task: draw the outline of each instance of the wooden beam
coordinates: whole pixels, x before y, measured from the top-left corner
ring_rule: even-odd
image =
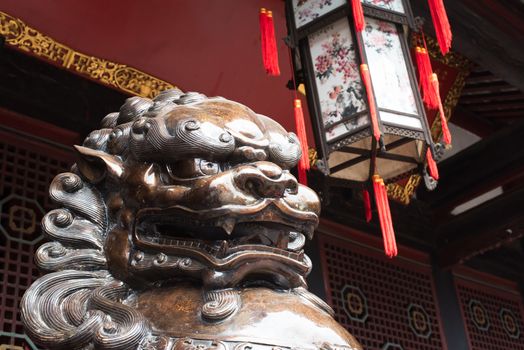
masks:
[[[512,121],[522,119],[523,116],[524,118],[524,110],[512,110],[514,111],[508,110],[510,111],[502,111],[482,112],[478,112],[482,117],[491,118],[502,119],[507,121],[511,120]]]
[[[434,235],[434,227],[431,221],[431,214],[425,204],[419,201],[413,201],[407,206],[397,203],[394,201],[390,201],[390,205],[397,242],[400,245],[409,243],[410,247],[424,251],[433,251]],[[355,198],[359,190],[353,189],[354,196],[348,195],[344,188],[340,188],[331,190],[325,195],[329,197],[329,205],[324,205],[322,211],[322,218],[326,218],[333,221],[350,228],[370,234],[377,237],[381,237],[380,227],[375,206],[372,207],[373,214],[371,223],[367,223],[365,219],[365,212],[362,199]]]
[[[521,121],[496,133],[490,137],[475,144],[451,158],[442,161],[439,165],[440,180],[439,181],[438,190],[430,192],[420,190],[417,194],[418,198],[424,200],[434,209],[449,209],[474,197],[479,194],[524,174],[524,148],[522,144],[524,137],[524,122]]]
[[[472,111],[486,112],[486,113],[490,111],[506,111],[508,110],[513,111],[517,110],[523,114],[524,114],[524,102],[508,102],[504,103],[494,103],[482,105],[472,106],[469,109]]]
[[[505,83],[491,84],[480,86],[476,85],[470,86],[465,86],[462,91],[462,96],[481,95],[486,95],[502,93],[513,92],[518,92],[519,89],[508,84],[504,82]]]
[[[503,80],[491,74],[484,74],[486,75],[469,76],[466,80],[466,85],[468,86],[473,84],[488,83],[498,83],[503,82]]]
[[[524,186],[516,190],[502,195],[494,199],[453,218],[439,228],[438,233],[440,243],[437,253],[440,268],[449,268],[470,259],[475,256],[497,248],[502,245],[524,237],[524,217],[521,212],[524,207]]]
[[[475,74],[492,74],[491,72],[483,67],[476,65],[471,70],[472,73]]]
[[[502,16],[498,13],[486,11],[487,5],[494,6],[496,11],[503,11],[505,6],[497,6],[497,1],[471,0],[445,2],[446,7],[453,33],[453,40],[452,49],[464,55],[474,62],[524,92],[524,51],[519,43],[524,42],[524,31],[511,30],[512,35],[508,35],[508,25],[511,21],[512,27],[520,26],[524,23],[518,13],[505,12]],[[421,16],[427,20],[425,27],[426,32],[433,33],[427,2],[411,0],[411,5],[416,16]],[[500,17],[498,22],[493,21],[496,16]]]
[[[491,274],[511,281],[515,281],[524,286],[524,256],[512,249],[509,249],[503,246],[496,250],[489,251],[483,254],[474,257],[466,261],[465,265],[476,270]]]
[[[524,101],[524,96],[519,90],[514,92],[500,94],[480,96],[473,96],[475,95],[467,96],[461,96],[459,102],[461,105],[478,104],[487,104],[499,102],[512,101]]]
[[[504,32],[505,32],[506,36],[518,39],[524,31],[524,21],[521,20],[524,18],[524,7],[521,1],[511,0],[462,0],[468,7],[487,20]]]
[[[456,106],[453,112],[452,122],[460,127],[465,129],[481,137],[481,138],[485,138],[491,135],[498,130],[498,127],[489,121],[483,118],[480,118],[476,115],[471,113],[468,109],[463,106],[459,104],[460,105]]]
[[[458,264],[462,264],[476,257],[491,251],[498,249],[502,246],[524,237],[524,230],[517,231],[513,229],[503,229],[502,231],[487,233],[480,235],[474,239],[464,239],[447,245],[439,249],[437,253],[437,258],[438,264],[441,269],[450,269]]]

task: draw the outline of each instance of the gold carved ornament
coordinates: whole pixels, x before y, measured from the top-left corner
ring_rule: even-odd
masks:
[[[24,348],[20,346],[11,345],[7,344],[1,344],[0,346],[0,350],[24,350]]]
[[[175,86],[129,66],[84,54],[74,50],[67,46],[57,42],[53,39],[28,26],[24,22],[5,13],[0,11],[0,35],[5,37],[6,44],[16,49],[46,60],[67,70],[130,94],[144,97],[153,98],[161,91],[175,87]]]
[[[463,56],[455,52],[450,51],[446,56],[442,56],[436,40],[430,37],[426,37],[427,41],[428,52],[431,59],[442,63],[448,67],[456,69],[458,71],[457,76],[447,94],[443,104],[444,112],[448,121],[451,117],[453,111],[459,100],[467,78],[471,72],[472,62]],[[438,114],[431,127],[431,132],[433,140],[438,140],[442,134],[441,123],[440,124]]]
[[[426,36],[426,40],[428,51],[430,58],[458,71],[457,75],[446,95],[443,105],[444,111],[448,121],[451,117],[452,113],[461,95],[466,79],[470,73],[472,63],[463,56],[455,52],[449,52],[446,56],[442,56],[436,40],[430,37]],[[421,181],[421,176],[416,174],[409,177],[405,185],[397,183],[392,183],[387,185],[387,189],[388,197],[397,201],[407,206]],[[431,127],[431,136],[434,141],[438,140],[442,133],[441,125],[439,116],[437,115]],[[445,72],[436,72],[439,73],[447,73]]]

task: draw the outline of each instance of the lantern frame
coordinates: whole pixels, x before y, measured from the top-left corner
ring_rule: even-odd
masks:
[[[368,64],[368,56],[364,47],[364,37],[362,32],[355,32],[350,3],[346,2],[321,15],[298,28],[296,27],[293,3],[298,0],[286,0],[286,13],[289,37],[288,41],[294,52],[293,57],[295,73],[299,81],[305,82],[307,99],[312,121],[318,152],[317,168],[328,176],[363,161],[370,161],[368,179],[373,175],[377,158],[417,164],[411,169],[386,180],[392,183],[408,175],[421,172],[426,161],[425,154],[427,147],[434,148],[422,100],[418,88],[418,84],[410,53],[407,36],[410,28],[414,28],[414,20],[408,0],[400,0],[403,7],[404,13],[394,11],[363,3],[362,4],[364,14],[367,18],[385,21],[394,25],[397,32],[403,59],[406,67],[409,84],[413,93],[416,110],[416,115],[396,110],[389,110],[378,106],[377,98],[373,98],[377,115],[378,127],[382,135],[396,135],[402,137],[390,143],[377,146],[377,142],[373,136],[371,123],[369,101],[364,90],[362,98],[365,102],[366,108],[362,111],[354,113],[326,126],[322,116],[320,104],[320,97],[315,79],[314,64],[309,40],[310,36],[329,26],[346,19],[355,50],[355,60],[357,65]],[[367,113],[368,123],[327,141],[326,131],[331,129],[340,124],[345,124]],[[424,143],[420,153],[420,159],[388,152],[414,140],[418,140]],[[418,119],[421,123],[419,128],[396,124],[390,121],[384,122],[380,116],[380,112],[392,113]],[[329,168],[328,161],[330,154],[337,151],[355,154],[356,157]],[[368,137],[372,139],[370,149],[355,148],[349,145]],[[350,184],[359,185],[363,182],[345,179]],[[374,97],[376,97],[376,89],[372,87]]]

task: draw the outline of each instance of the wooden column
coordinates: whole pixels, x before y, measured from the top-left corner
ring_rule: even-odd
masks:
[[[447,345],[447,349],[452,350],[469,350],[468,341],[460,304],[457,295],[455,287],[453,273],[449,270],[445,270],[439,269],[437,264],[433,262],[433,275],[437,300],[441,318],[441,322]]]

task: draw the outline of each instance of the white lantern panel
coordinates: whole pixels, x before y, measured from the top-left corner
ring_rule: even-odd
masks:
[[[408,72],[406,63],[401,44],[401,40],[395,24],[367,17],[365,30],[362,32],[363,36],[364,45],[376,100],[378,107],[390,110],[411,114],[418,115],[418,110],[416,105],[415,96]]]
[[[369,118],[367,114],[364,114],[357,117],[353,118],[346,122],[337,125],[331,128],[326,129],[326,139],[328,142],[334,140],[343,135],[346,135],[351,133],[355,130],[361,129],[369,124]]]
[[[359,67],[356,60],[356,53],[353,39],[347,19],[344,18],[331,24],[309,36],[309,45],[322,119],[325,128],[328,132],[326,136],[328,140],[338,137],[369,123],[368,118],[364,116],[358,117],[333,128],[329,127],[337,122],[355,115],[366,110],[364,88],[360,78]]]
[[[345,4],[346,4],[346,0],[293,0],[292,2],[295,21],[296,28],[299,28],[303,26],[317,18]]]
[[[411,117],[383,111],[380,111],[380,119],[384,122],[390,124],[395,124],[400,126],[405,127],[422,130],[422,124],[419,118],[415,117]]]
[[[402,13],[406,12],[405,11],[404,6],[402,0],[362,0],[363,3],[371,5],[382,8],[384,9]]]

